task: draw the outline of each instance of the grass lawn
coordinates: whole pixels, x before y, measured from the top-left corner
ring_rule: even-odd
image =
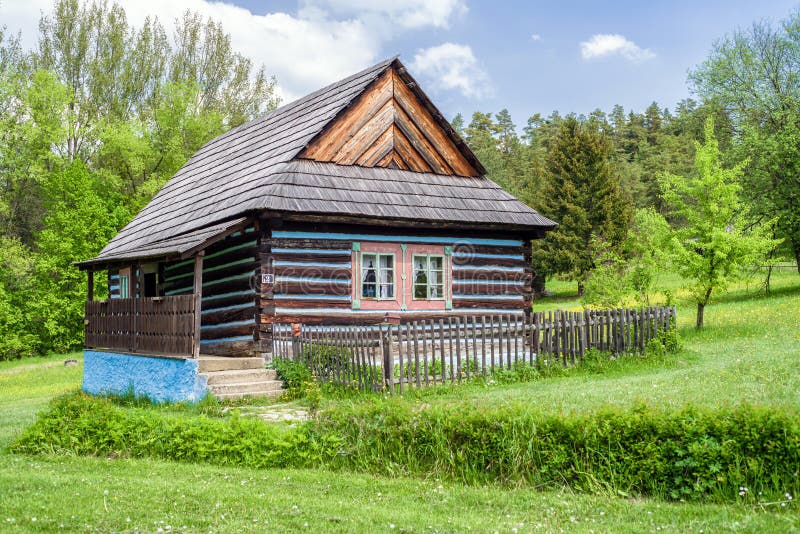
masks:
[[[0,506],[0,531],[117,531],[266,532],[298,531],[321,532],[554,532],[640,532],[661,530],[671,532],[791,532],[800,529],[798,514],[764,511],[743,505],[678,504],[647,500],[633,500],[610,496],[489,487],[472,487],[406,478],[388,478],[310,470],[249,470],[147,461],[41,457],[0,456],[0,487],[4,488]]]
[[[15,435],[34,421],[37,413],[43,409],[51,398],[80,387],[82,372],[82,353],[78,353],[14,361],[0,362],[0,450],[5,449]],[[78,359],[79,365],[64,367],[64,361],[70,359]]]
[[[706,326],[699,332],[694,329],[695,309],[677,289],[677,279],[666,279],[666,285],[674,290],[678,300],[678,323],[685,350],[662,361],[651,364],[633,357],[618,363],[602,375],[582,374],[508,386],[469,388],[434,396],[443,402],[467,398],[479,403],[521,401],[564,412],[586,410],[602,404],[628,406],[638,401],[657,406],[674,407],[689,403],[711,406],[732,405],[743,403],[780,405],[800,409],[800,278],[795,272],[773,274],[772,293],[768,298],[754,282],[740,284],[706,308]],[[541,299],[536,304],[537,309],[581,309],[574,282],[557,282],[547,285],[555,296]]]
[[[685,531],[800,532],[800,516],[795,505],[762,507],[744,502],[730,505],[671,503],[647,499],[632,499],[610,494],[576,494],[570,491],[539,491],[530,488],[476,487],[403,477],[392,478],[319,470],[251,470],[145,460],[13,455],[0,451],[0,531],[205,531],[344,531],[519,532],[542,531],[597,532]],[[790,272],[775,277],[773,297],[756,296],[755,285],[742,285],[706,310],[707,329],[698,333],[693,330],[693,309],[679,299],[679,325],[687,350],[658,364],[631,359],[600,375],[584,373],[522,384],[486,387],[471,386],[429,394],[429,402],[528,402],[567,411],[590,409],[604,403],[628,405],[638,400],[657,405],[678,405],[688,402],[715,406],[742,402],[769,403],[798,409],[800,397],[800,277]],[[52,397],[79,387],[82,366],[64,367],[62,361],[77,354],[16,362],[0,362],[0,449],[4,449]],[[564,283],[554,298],[536,303],[540,309],[575,306],[574,285]]]

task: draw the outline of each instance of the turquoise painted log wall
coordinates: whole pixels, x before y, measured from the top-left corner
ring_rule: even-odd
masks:
[[[138,397],[146,397],[155,402],[197,402],[207,395],[206,378],[199,374],[199,361],[192,359],[174,359],[89,350],[84,350],[84,371],[82,388],[85,392],[97,395],[125,394],[131,391]]]

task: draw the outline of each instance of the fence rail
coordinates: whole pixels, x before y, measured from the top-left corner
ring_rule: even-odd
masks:
[[[192,356],[195,339],[195,310],[196,302],[194,294],[167,297],[116,299],[86,302],[85,347],[90,348],[102,348],[132,352],[148,352],[158,354]]]
[[[570,365],[582,360],[587,350],[592,348],[617,354],[643,351],[650,341],[674,327],[675,307],[650,307],[637,309],[591,310],[580,312],[537,312],[526,318],[520,315],[454,316],[440,319],[405,322],[398,325],[352,326],[273,325],[273,352],[274,356],[304,361],[320,380],[367,389],[393,391],[445,382],[458,382],[478,374],[485,375],[499,370],[511,368],[519,362],[539,367],[543,365]]]

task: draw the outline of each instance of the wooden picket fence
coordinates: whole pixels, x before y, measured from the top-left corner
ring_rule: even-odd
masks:
[[[521,315],[451,316],[439,319],[410,321],[399,324],[324,326],[275,324],[273,328],[273,356],[305,362],[319,380],[369,390],[402,391],[410,387],[420,388],[438,383],[457,383],[477,375],[485,375],[523,363],[537,367],[545,365],[572,365],[580,362],[590,348],[618,355],[643,351],[649,342],[675,326],[676,311],[674,307],[648,307],[635,309],[537,312],[526,318]]]

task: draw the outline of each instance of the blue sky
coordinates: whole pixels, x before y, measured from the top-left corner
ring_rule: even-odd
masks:
[[[797,1],[698,0],[597,2],[589,1],[516,2],[457,0],[319,0],[281,1],[229,0],[212,2],[205,0],[120,0],[134,24],[153,14],[167,25],[184,9],[193,9],[221,21],[233,37],[233,46],[262,64],[276,76],[285,102],[396,53],[448,118],[461,111],[466,117],[476,110],[494,112],[507,107],[519,127],[534,113],[566,112],[587,113],[598,107],[608,112],[615,103],[641,111],[654,100],[670,108],[690,94],[686,83],[687,71],[707,57],[715,39],[762,18],[780,21],[800,5]],[[33,45],[39,13],[51,9],[52,0],[5,0],[0,3],[0,21],[11,29],[21,29],[28,44]]]

